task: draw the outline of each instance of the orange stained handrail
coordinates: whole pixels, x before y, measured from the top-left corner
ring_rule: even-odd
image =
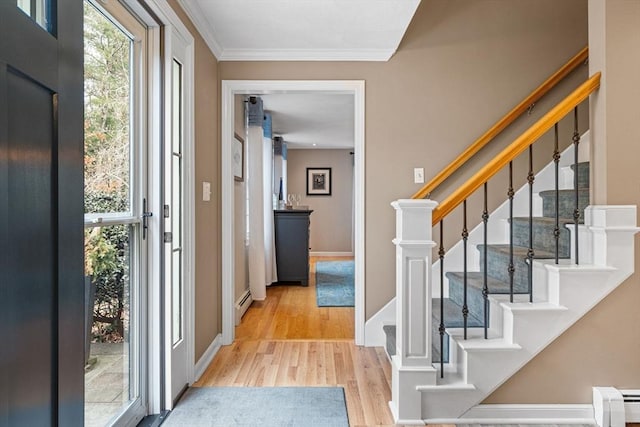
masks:
[[[432,224],[436,225],[447,215],[506,165],[539,139],[546,132],[583,101],[600,86],[601,73],[597,72],[547,113],[508,146],[454,192],[439,204],[433,211]]]
[[[419,199],[427,197],[436,188],[486,145],[511,124],[576,68],[587,60],[588,56],[588,47],[585,47],[564,65],[548,78],[537,88],[522,101],[496,123],[486,132],[464,150],[462,153],[412,196],[412,199]]]

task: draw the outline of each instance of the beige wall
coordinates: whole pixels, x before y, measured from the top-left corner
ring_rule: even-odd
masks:
[[[301,198],[300,205],[307,205],[314,211],[311,215],[310,247],[312,252],[352,252],[353,212],[353,159],[351,154],[352,150],[320,149],[289,149],[287,161],[288,189],[288,194],[299,194]],[[306,167],[332,168],[332,196],[306,196]]]
[[[246,239],[246,180],[242,181],[234,181],[234,245],[234,261],[235,301],[249,288],[248,279],[248,273]],[[236,95],[234,101],[234,119],[235,117],[234,129],[235,133],[245,140],[244,100],[244,96]],[[245,146],[245,169],[246,167],[246,144]]]
[[[586,0],[489,0],[481,1],[459,0],[429,0],[421,3],[398,51],[390,61],[382,63],[358,62],[219,62],[219,79],[363,79],[366,83],[366,192],[365,196],[366,282],[366,318],[370,317],[394,296],[394,213],[389,203],[396,199],[410,196],[419,186],[413,183],[413,167],[424,167],[427,178],[431,177],[563,63],[587,44],[587,25]],[[505,138],[480,156],[476,165],[492,157],[500,145],[513,138],[537,117],[554,97],[539,103],[531,117],[526,117],[504,134]],[[584,71],[575,74],[558,90],[565,93],[586,75]],[[439,198],[452,186],[446,186],[434,197]],[[460,182],[461,175],[452,182]]]
[[[221,253],[220,248],[221,212],[219,200],[220,190],[220,147],[215,136],[219,134],[219,100],[217,60],[175,0],[167,0],[195,38],[195,171],[187,171],[195,174],[196,197],[195,204],[196,227],[195,296],[195,358],[194,362],[198,360],[221,330]],[[204,180],[212,183],[212,197],[210,202],[203,202],[199,191]]]
[[[591,403],[591,386],[608,386],[637,389],[640,384],[640,311],[637,306],[640,301],[640,246],[636,235],[635,255],[635,273],[610,295],[488,398],[485,403]],[[592,125],[593,150],[592,179],[596,204],[638,205],[640,198],[640,171],[638,167],[640,132],[637,102],[640,96],[640,2],[624,0],[589,0],[589,22],[590,66],[591,72],[602,71],[603,84],[593,100]]]

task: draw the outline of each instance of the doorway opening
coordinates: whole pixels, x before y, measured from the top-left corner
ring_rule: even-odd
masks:
[[[236,297],[235,281],[236,271],[234,260],[238,251],[235,234],[237,215],[234,214],[236,203],[233,167],[234,130],[236,126],[238,109],[234,107],[238,98],[248,95],[255,95],[259,96],[307,94],[313,95],[332,94],[352,97],[353,136],[354,148],[346,150],[347,162],[351,163],[354,184],[352,193],[354,218],[350,235],[352,253],[345,251],[338,253],[311,253],[320,256],[353,256],[355,263],[354,273],[355,293],[353,324],[354,338],[357,345],[363,344],[364,326],[364,144],[364,82],[360,81],[223,81],[222,88],[223,115],[222,122],[222,235],[223,256],[222,263],[223,285],[222,294],[223,326],[223,343],[230,344],[235,338],[236,311],[235,307]],[[303,186],[287,192],[293,195],[292,204],[300,204],[296,195],[307,195]],[[314,280],[317,257],[312,257],[310,278]],[[296,291],[291,288],[282,291]]]

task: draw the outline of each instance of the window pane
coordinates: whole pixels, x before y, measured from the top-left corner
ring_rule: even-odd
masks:
[[[172,111],[172,156],[171,169],[172,173],[171,198],[172,209],[171,216],[172,246],[173,250],[172,261],[172,317],[173,321],[172,330],[172,345],[176,344],[183,338],[183,282],[182,217],[182,134],[183,127],[182,104],[183,99],[182,80],[182,65],[174,59],[172,78],[172,95],[173,100]]]
[[[131,158],[131,112],[132,40],[117,26],[89,3],[84,2],[85,43],[84,52],[85,104],[85,213],[130,212]]]
[[[134,376],[131,367],[135,365],[131,358],[133,352],[131,323],[132,319],[133,273],[132,256],[132,234],[136,226],[125,225],[85,228],[85,273],[87,321],[86,328],[89,352],[85,356],[85,426],[104,426],[127,405],[136,398],[137,393],[135,385],[131,380]]]
[[[17,0],[17,7],[34,20],[39,25],[47,31],[52,32],[52,14],[50,9],[54,5],[48,0]]]
[[[179,249],[173,251],[172,258],[172,285],[172,345],[179,343],[182,338],[182,315],[183,311],[182,308],[183,304],[181,288],[182,278],[182,251]]]

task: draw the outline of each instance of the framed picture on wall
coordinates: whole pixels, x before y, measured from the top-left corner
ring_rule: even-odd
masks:
[[[306,168],[307,174],[307,195],[331,195],[332,184],[331,179],[331,168]]]
[[[232,149],[233,163],[233,169],[234,177],[235,181],[244,181],[244,141],[239,135],[234,133],[234,137]]]

